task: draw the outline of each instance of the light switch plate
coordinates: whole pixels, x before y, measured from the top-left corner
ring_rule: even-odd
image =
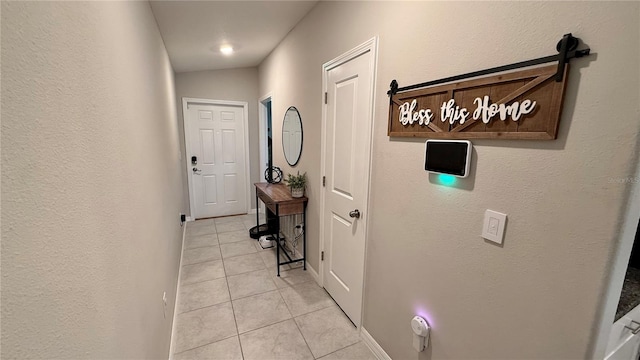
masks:
[[[490,210],[486,210],[485,213],[482,232],[482,237],[488,240],[499,244],[503,244],[504,231],[506,223],[507,215],[505,214]]]

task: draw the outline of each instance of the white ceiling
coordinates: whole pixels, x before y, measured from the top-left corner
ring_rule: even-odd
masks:
[[[257,66],[278,44],[288,33],[313,7],[318,1],[297,0],[299,1],[149,1],[156,19],[173,67],[176,72],[222,69]],[[222,55],[218,48],[224,43],[230,43],[234,48],[234,53],[229,56]]]

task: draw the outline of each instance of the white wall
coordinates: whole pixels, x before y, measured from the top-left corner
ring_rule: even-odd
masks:
[[[258,72],[257,67],[245,68],[177,73],[175,77],[176,89],[176,94],[178,102],[178,118],[181,147],[183,155],[183,162],[190,158],[190,154],[186,154],[184,138],[184,132],[182,106],[182,97],[221,100],[244,101],[248,102],[249,138],[249,145],[248,149],[251,164],[250,171],[251,194],[254,194],[253,184],[264,180],[259,170],[260,155],[259,142],[258,101]],[[189,202],[187,172],[183,169],[183,176],[185,207],[189,212]],[[255,208],[255,195],[250,196],[251,208]]]
[[[370,228],[367,250],[364,326],[393,359],[530,358],[576,359],[589,357],[594,348],[599,312],[630,184],[608,180],[633,176],[638,153],[640,68],[640,3],[595,2],[320,2],[295,28],[259,67],[260,94],[274,92],[274,144],[279,144],[283,115],[289,105],[297,106],[302,116],[305,142],[299,168],[309,174],[309,263],[317,270],[319,265],[320,141],[322,99],[321,88],[321,65],[372,37],[380,36],[375,106]],[[441,186],[423,170],[424,140],[391,139],[387,136],[388,84],[395,78],[402,86],[553,54],[556,42],[568,31],[584,40],[596,55],[573,61],[557,141],[516,141],[476,140],[471,176],[452,187]],[[480,239],[483,213],[488,208],[509,214],[504,247],[495,246]],[[433,327],[430,350],[419,355],[412,349],[409,321],[416,312],[426,317]],[[275,164],[290,172],[279,146],[274,146]]]
[[[168,358],[169,346],[182,236],[178,213],[184,210],[173,72],[148,2],[2,2],[2,7],[2,319],[2,358]],[[162,297],[167,291],[168,305],[164,318]]]

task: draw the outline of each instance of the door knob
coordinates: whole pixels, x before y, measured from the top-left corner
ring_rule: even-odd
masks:
[[[194,174],[199,174],[201,173],[201,169],[200,171],[197,167],[193,167],[193,169],[192,170]]]
[[[349,212],[349,216],[352,218],[356,218],[356,219],[360,218],[360,214],[361,215],[358,209],[356,209],[354,210]]]

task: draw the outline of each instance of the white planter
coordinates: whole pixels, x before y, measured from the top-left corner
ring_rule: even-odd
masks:
[[[291,188],[291,191],[292,197],[297,198],[303,197],[304,195],[304,188]]]

